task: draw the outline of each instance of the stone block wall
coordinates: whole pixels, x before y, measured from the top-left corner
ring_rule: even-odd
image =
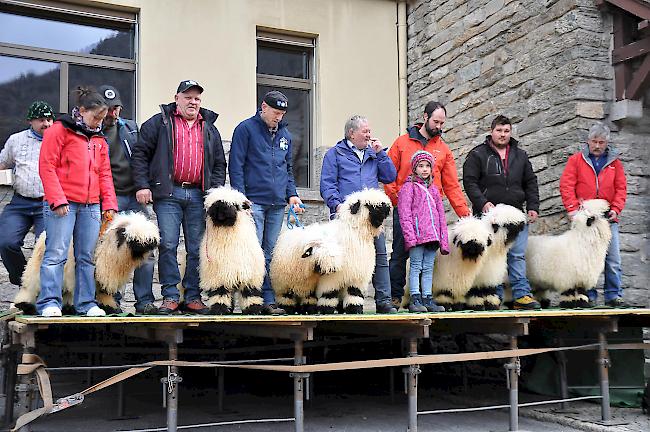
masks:
[[[628,178],[628,201],[621,220],[621,237],[626,298],[650,306],[649,220],[650,203],[648,165],[650,161],[650,91],[645,95],[643,118],[612,121],[608,119],[614,97],[613,68],[611,64],[612,16],[597,9],[594,0],[415,0],[408,2],[408,110],[410,123],[420,119],[424,105],[429,100],[439,100],[447,105],[448,117],[443,136],[455,155],[460,177],[465,157],[471,148],[483,141],[496,114],[504,114],[513,120],[513,134],[528,153],[538,177],[541,200],[541,220],[533,226],[533,232],[556,232],[566,229],[567,222],[559,193],[559,178],[568,157],[585,143],[588,129],[595,121],[604,121],[612,130],[611,144],[620,150]]]

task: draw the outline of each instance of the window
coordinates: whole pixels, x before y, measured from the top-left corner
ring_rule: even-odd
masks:
[[[111,84],[119,90],[124,104],[122,115],[126,118],[135,118],[136,28],[136,16],[132,13],[101,10],[50,1],[28,1],[1,0],[0,6],[0,98],[4,103],[0,105],[0,149],[10,135],[28,127],[25,118],[28,106],[35,100],[46,100],[60,113],[68,113],[74,104],[69,94],[77,85],[88,85],[97,87],[103,84]]]
[[[289,109],[283,119],[288,123],[292,135],[293,155],[293,171],[297,187],[307,188],[312,185],[312,168],[311,164],[312,142],[313,95],[314,85],[313,73],[314,53],[314,39],[291,36],[286,36],[262,32],[258,32],[257,39],[257,97],[259,106],[263,97],[268,91],[275,90],[281,91],[289,98]]]

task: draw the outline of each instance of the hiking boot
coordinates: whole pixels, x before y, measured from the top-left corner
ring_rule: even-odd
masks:
[[[179,303],[177,300],[171,299],[163,299],[163,302],[157,312],[161,315],[168,315],[173,314],[178,312],[179,307]]]
[[[518,310],[532,310],[541,309],[540,303],[536,301],[533,297],[529,295],[524,296],[519,298],[514,301],[513,305],[513,309]]]
[[[402,297],[392,297],[391,302],[392,306],[399,311],[399,310],[401,307],[402,301]]]
[[[266,305],[264,305],[262,312],[262,314],[267,315],[285,315],[286,311],[283,309],[279,307],[274,303]]]
[[[432,295],[428,295],[423,297],[422,303],[426,308],[428,312],[444,312],[445,308],[442,306],[437,305],[433,300]]]
[[[380,303],[376,305],[376,313],[379,314],[395,314],[397,313],[397,309],[389,302],[384,302],[386,303]]]
[[[147,303],[140,309],[136,308],[136,313],[146,315],[156,315],[159,313],[159,309],[152,303]]]
[[[409,312],[420,313],[428,312],[427,308],[422,304],[422,299],[420,294],[412,294],[410,300],[409,308]]]
[[[200,297],[189,302],[184,303],[182,309],[183,312],[194,314],[205,315],[209,313],[209,308],[202,302]]]
[[[610,307],[617,308],[621,308],[630,307],[629,305],[625,303],[623,299],[620,297],[618,297],[613,299],[605,301],[605,305]]]

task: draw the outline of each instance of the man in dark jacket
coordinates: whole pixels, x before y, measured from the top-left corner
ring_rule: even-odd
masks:
[[[511,137],[511,122],[506,116],[498,115],[491,124],[491,134],[487,136],[485,142],[470,151],[463,166],[463,185],[472,205],[474,215],[479,216],[501,202],[523,210],[525,205],[530,223],[534,223],[538,217],[539,203],[539,194],[537,180],[526,152],[519,148],[517,140]],[[532,297],[526,271],[525,253],[528,235],[527,225],[517,237],[507,256],[509,282],[512,289],[515,309],[524,309],[528,310],[540,308],[540,304]],[[499,297],[503,299],[503,287],[499,287]]]
[[[272,253],[281,229],[285,208],[287,203],[298,213],[302,212],[302,203],[297,193],[292,168],[292,146],[291,135],[282,119],[288,108],[288,100],[284,94],[278,91],[271,91],[264,96],[260,109],[254,116],[241,122],[234,130],[229,159],[229,172],[231,186],[246,195],[251,202],[258,238],[265,254],[267,272],[262,289],[266,314],[276,315],[286,313],[283,309],[276,306],[274,292],[271,286],[268,271]]]
[[[120,118],[123,105],[118,91],[114,86],[104,85],[97,89],[109,105],[108,112],[102,126],[102,131],[109,145],[109,155],[114,186],[120,212],[143,212],[148,218],[150,215],[147,206],[139,203],[135,196],[136,191],[131,164],[133,149],[138,139],[138,126],[134,121]],[[152,286],[154,267],[154,258],[152,254],[143,264],[134,271],[133,280],[133,290],[136,301],[135,308],[137,313],[148,314],[158,314],[158,309],[154,304],[154,296],[152,292]],[[122,297],[119,292],[114,295],[118,306]],[[118,313],[122,310],[106,311],[112,313]]]
[[[179,310],[179,293],[177,286],[181,281],[176,254],[182,225],[187,255],[185,274],[182,281],[185,291],[185,303],[183,308],[186,312],[205,314],[210,311],[201,301],[199,283],[199,248],[205,225],[203,205],[203,193],[208,189],[224,185],[226,165],[224,152],[220,135],[214,124],[218,114],[200,107],[203,89],[196,81],[186,80],[179,83],[174,103],[160,106],[162,112],[155,115],[142,125],[138,142],[133,150],[132,163],[137,202],[144,205],[152,201],[157,218],[161,236],[159,251],[159,276],[162,287],[163,302],[158,312],[162,314],[170,314]]]

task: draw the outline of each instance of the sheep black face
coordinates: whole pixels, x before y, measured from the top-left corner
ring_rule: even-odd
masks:
[[[388,205],[384,204],[378,205],[367,205],[369,210],[370,220],[371,225],[375,228],[379,228],[383,223],[390,213],[390,209]]]
[[[507,224],[503,227],[507,230],[506,241],[506,245],[508,245],[512,243],[523,229],[524,229],[525,225],[524,223],[521,223],[517,224]]]
[[[228,203],[221,201],[216,201],[209,207],[207,211],[208,215],[212,221],[213,225],[218,226],[226,226],[230,227],[235,225],[237,218],[238,206],[234,204]]]
[[[121,227],[116,230],[117,244],[118,248],[125,243],[131,252],[131,256],[135,259],[139,259],[143,258],[146,254],[150,252],[159,246],[159,242],[154,239],[149,239],[144,241],[140,240],[132,239],[127,239],[125,227]]]
[[[454,238],[454,244],[461,249],[463,259],[476,261],[483,253],[485,251],[485,247],[480,243],[473,240],[464,243],[460,241],[456,238]],[[491,245],[491,239],[488,239],[488,246]]]
[[[586,224],[588,227],[592,225],[596,219],[594,216],[587,217]]]

